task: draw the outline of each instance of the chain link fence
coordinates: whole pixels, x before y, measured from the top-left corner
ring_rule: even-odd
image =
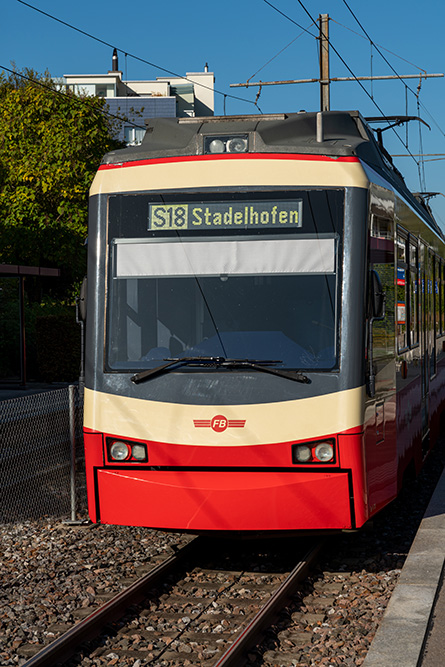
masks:
[[[60,518],[69,517],[74,520],[78,511],[84,512],[86,508],[86,492],[82,427],[83,397],[77,386],[71,385],[63,388],[8,400],[0,401],[0,519],[1,523],[51,516]]]

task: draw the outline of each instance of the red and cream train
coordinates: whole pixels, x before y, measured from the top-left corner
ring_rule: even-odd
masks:
[[[412,195],[358,112],[328,112],[265,116],[154,119],[141,145],[106,155],[91,187],[90,203],[84,432],[89,509],[92,521],[187,531],[284,531],[358,529],[396,496],[406,475],[417,472],[437,434],[445,397],[444,238],[423,202]]]

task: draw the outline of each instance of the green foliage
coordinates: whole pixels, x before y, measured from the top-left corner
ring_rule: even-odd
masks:
[[[53,279],[65,289],[81,278],[85,271],[86,253],[84,243],[87,233],[88,190],[103,154],[119,146],[113,138],[116,129],[103,113],[104,99],[64,92],[56,92],[56,86],[47,73],[41,75],[26,69],[22,74],[17,72],[6,77],[4,73],[0,73],[0,237],[0,262],[15,264],[55,267],[62,269],[62,280]]]
[[[80,342],[81,330],[76,321],[75,307],[45,300],[41,303],[31,302],[25,293],[26,356],[27,364],[27,380],[41,380],[49,382],[77,381],[79,375],[80,365]],[[0,278],[0,380],[17,380],[20,376],[20,329],[19,306],[19,278]]]
[[[0,278],[0,378],[7,379],[19,377],[20,373],[20,329],[19,306],[19,284],[17,278]]]
[[[104,153],[122,146],[114,138],[118,129],[103,112],[105,100],[60,90],[48,73],[41,75],[28,69],[8,75],[0,73],[0,263],[61,268],[61,278],[43,278],[27,276],[25,282],[25,311],[28,378],[52,381],[75,381],[79,375],[80,355],[80,329],[75,320],[74,308],[64,309],[60,304],[72,304],[86,269],[86,248],[84,244],[87,235],[88,191]],[[20,370],[18,279],[1,279],[0,287],[0,378],[18,377]]]
[[[48,314],[37,316],[36,324],[37,360],[39,375],[45,382],[62,381],[76,381],[80,373],[80,327],[76,323],[74,307],[55,314]]]

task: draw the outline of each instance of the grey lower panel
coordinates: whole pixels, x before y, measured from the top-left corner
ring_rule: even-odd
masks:
[[[318,396],[352,388],[352,386],[343,386],[342,378],[337,374],[311,374],[311,384],[304,384],[254,371],[250,372],[224,371],[204,372],[187,370],[180,372],[171,372],[136,385],[131,380],[132,373],[118,374],[98,374],[94,384],[87,382],[88,387],[102,392],[154,401],[200,405],[236,405],[269,403],[287,401]]]

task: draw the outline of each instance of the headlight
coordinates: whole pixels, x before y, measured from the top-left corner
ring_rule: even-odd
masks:
[[[248,136],[247,134],[243,135],[236,135],[204,136],[204,153],[208,154],[235,153],[243,153],[248,152],[249,145]]]
[[[108,459],[112,462],[144,462],[148,461],[148,452],[147,445],[144,443],[130,442],[132,441],[113,440],[109,437],[107,441]]]
[[[215,139],[210,142],[208,147],[210,153],[221,153],[225,152],[225,146],[223,142],[219,139]]]
[[[300,445],[294,448],[295,457],[299,463],[311,461],[312,456],[311,448],[305,445]]]
[[[335,463],[335,439],[330,439],[325,441],[317,441],[308,443],[292,445],[292,463],[309,464],[324,464]]]
[[[234,153],[242,153],[247,151],[247,139],[243,137],[236,137],[227,141],[226,148],[227,152]]]
[[[133,458],[139,461],[143,461],[147,459],[147,453],[146,446],[142,444],[134,444],[131,449],[132,455]]]
[[[123,461],[130,457],[130,447],[124,442],[118,441],[114,441],[110,447],[110,457],[114,460],[119,461]]]
[[[332,444],[327,442],[323,442],[316,446],[314,451],[316,459],[322,462],[328,462],[333,460],[334,456],[334,450]]]

